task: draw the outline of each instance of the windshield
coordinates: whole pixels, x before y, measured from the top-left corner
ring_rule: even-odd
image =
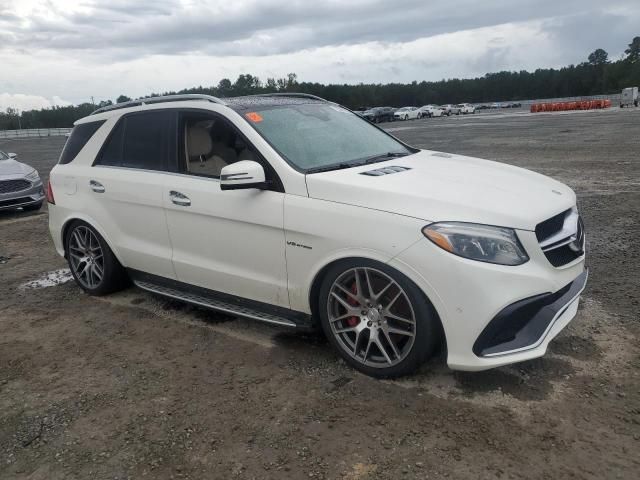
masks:
[[[324,103],[279,106],[270,106],[253,112],[245,113],[244,117],[283,157],[295,167],[309,173],[337,168],[344,168],[370,162],[386,160],[391,157],[408,155],[414,153],[391,136],[375,127],[365,120],[349,111],[338,106]]]

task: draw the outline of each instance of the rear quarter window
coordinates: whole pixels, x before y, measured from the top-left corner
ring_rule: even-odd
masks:
[[[104,124],[105,120],[90,122],[77,125],[73,128],[70,136],[67,140],[64,147],[59,160],[58,164],[67,164],[73,161],[78,154],[99,128]]]

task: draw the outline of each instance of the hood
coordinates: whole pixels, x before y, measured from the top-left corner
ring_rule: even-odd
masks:
[[[6,160],[0,160],[0,177],[7,176],[12,176],[25,175],[29,173],[35,169],[27,165],[12,159],[8,159]]]
[[[370,165],[306,175],[309,197],[364,207],[419,218],[428,222],[447,221],[469,222],[508,227],[526,230],[534,230],[537,224],[575,205],[576,200],[574,192],[567,186],[546,176],[524,169],[496,162],[458,155],[424,150],[416,154]],[[404,167],[408,170],[374,176],[361,173],[392,166]]]

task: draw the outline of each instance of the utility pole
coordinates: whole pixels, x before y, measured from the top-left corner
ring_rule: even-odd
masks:
[[[96,107],[95,106],[94,98],[92,95],[91,98],[91,102],[92,106]]]

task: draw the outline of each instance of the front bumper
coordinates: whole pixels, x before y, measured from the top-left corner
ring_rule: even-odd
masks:
[[[551,265],[540,248],[534,232],[518,231],[518,236],[530,257],[529,261],[519,266],[503,266],[466,259],[448,253],[427,240],[421,240],[390,261],[390,265],[403,272],[421,288],[433,304],[441,320],[447,344],[447,363],[453,370],[482,370],[536,358],[545,355],[548,343],[576,316],[580,294],[586,282],[584,255],[562,267],[556,268]],[[532,299],[541,300],[528,309],[518,309]],[[544,308],[544,313],[535,315]],[[507,315],[507,320],[499,320]]]
[[[542,343],[557,321],[561,320],[563,316],[578,300],[587,283],[588,270],[584,270],[575,280],[556,292],[538,295],[518,301],[508,306],[498,313],[488,324],[474,343],[473,352],[480,357],[494,357],[512,354],[533,349]]]
[[[43,202],[45,198],[44,187],[41,179],[34,182],[30,182],[30,186],[22,190],[0,194],[0,210],[8,210],[31,205]],[[2,177],[0,180],[5,180],[24,179],[24,177],[8,178]]]

